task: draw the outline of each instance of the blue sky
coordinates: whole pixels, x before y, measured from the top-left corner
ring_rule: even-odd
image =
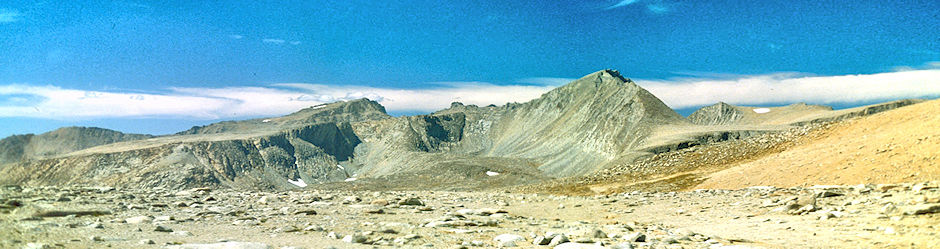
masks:
[[[0,1],[0,135],[44,132],[65,125],[99,126],[130,132],[164,134],[215,121],[285,114],[313,104],[362,97],[377,99],[393,113],[419,113],[441,108],[453,100],[481,104],[528,100],[567,81],[601,69],[614,68],[662,97],[671,107],[686,110],[718,99],[741,104],[779,104],[803,101],[846,106],[900,98],[940,95],[940,2],[934,0],[914,1],[676,1],[670,0],[522,1]],[[756,94],[745,89],[778,89],[799,86],[787,92]],[[685,96],[675,87],[694,86],[701,90]],[[824,92],[809,96],[796,90]]]

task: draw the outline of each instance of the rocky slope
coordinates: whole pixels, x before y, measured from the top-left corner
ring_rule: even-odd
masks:
[[[0,165],[21,161],[38,159],[56,156],[79,150],[96,146],[118,142],[144,139],[153,137],[149,135],[135,134],[127,134],[116,131],[106,129],[90,127],[65,127],[52,131],[36,135],[32,134],[20,135],[16,135],[0,140]]]
[[[937,180],[940,175],[940,131],[935,127],[940,127],[940,101],[934,100],[839,123],[810,134],[796,146],[751,161],[733,165],[729,169],[709,175],[707,180],[698,187],[703,188],[737,188],[756,185],[790,186],[826,184],[885,183]]]

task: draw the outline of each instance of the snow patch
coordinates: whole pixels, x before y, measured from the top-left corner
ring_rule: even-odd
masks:
[[[340,165],[336,165],[337,168],[341,170],[345,170],[345,168],[344,167]]]
[[[348,182],[356,181],[358,179],[356,178],[348,178],[343,181]]]
[[[769,108],[757,108],[752,110],[755,111],[753,112],[760,114],[767,113],[771,111]]]
[[[286,180],[290,183],[295,185],[299,187],[305,187],[308,185],[302,180],[304,179],[298,178],[296,181],[288,179]]]
[[[500,173],[492,171],[488,171],[487,170],[486,175],[491,176],[496,176],[500,174]]]
[[[270,119],[266,119],[262,120],[263,123],[267,123],[271,121]]]

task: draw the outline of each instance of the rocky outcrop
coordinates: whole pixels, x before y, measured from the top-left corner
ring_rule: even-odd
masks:
[[[720,101],[719,103],[709,106],[704,107],[698,110],[689,115],[688,118],[692,123],[702,125],[723,125],[734,124],[743,117],[744,114],[734,106]]]

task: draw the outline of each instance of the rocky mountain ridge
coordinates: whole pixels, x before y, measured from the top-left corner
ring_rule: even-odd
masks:
[[[529,102],[483,107],[454,103],[450,108],[426,115],[391,117],[379,103],[364,99],[313,106],[285,116],[218,123],[197,127],[172,135],[129,141],[124,140],[61,151],[51,156],[26,160],[10,160],[0,166],[0,183],[37,185],[60,184],[100,184],[120,186],[183,188],[206,186],[257,189],[290,189],[315,184],[344,188],[469,190],[532,183],[557,178],[586,175],[604,169],[630,164],[641,158],[704,144],[784,130],[800,123],[857,116],[899,107],[917,101],[901,102],[849,111],[821,111],[824,107],[800,105],[768,109],[767,115],[740,114],[742,107],[721,104],[698,111],[691,120],[681,116],[650,93],[613,70],[602,70],[583,77]],[[21,143],[24,137],[12,137],[2,141]],[[779,123],[784,118],[798,123]]]

